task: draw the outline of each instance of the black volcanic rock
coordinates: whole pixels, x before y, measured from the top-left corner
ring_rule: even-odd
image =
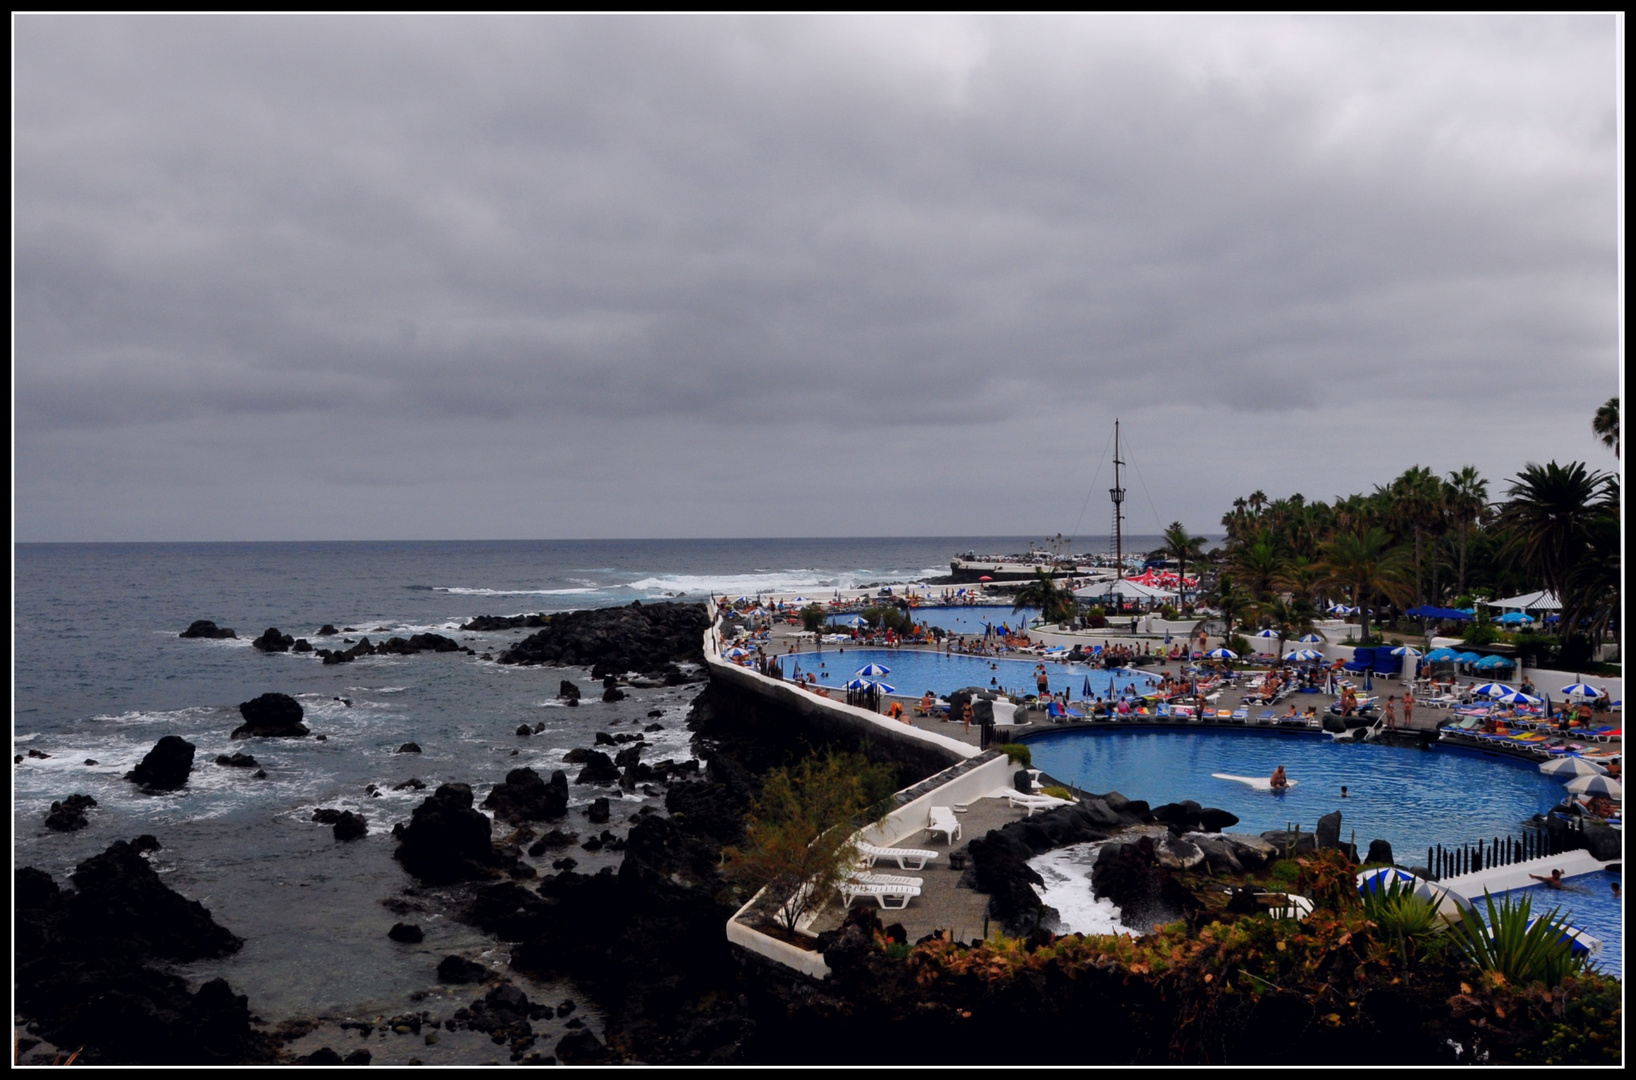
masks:
[[[175,790],[186,784],[197,747],[178,736],[169,735],[161,738],[155,746],[125,778],[138,784],[146,790],[157,791]]]
[[[324,637],[337,635],[339,632],[333,624],[327,623],[318,630],[314,636],[322,636]]]
[[[437,966],[437,978],[439,982],[454,984],[470,984],[484,981],[490,973],[486,967],[456,955],[448,955]]]
[[[488,817],[473,807],[473,795],[468,784],[448,783],[442,785],[415,810],[409,823],[394,830],[400,841],[394,855],[409,873],[427,882],[442,883],[491,878],[517,861],[515,856],[503,855],[494,849],[491,838],[492,826]]]
[[[581,690],[575,682],[568,680],[560,680],[558,698],[577,705],[581,697]]]
[[[219,755],[215,760],[216,764],[229,767],[244,768],[253,768],[258,767],[258,763],[252,755],[237,752],[232,755]]]
[[[211,620],[196,620],[184,631],[179,634],[179,638],[190,639],[232,639],[237,637],[233,629],[220,627]]]
[[[459,628],[463,631],[486,632],[520,628],[537,628],[547,626],[551,617],[540,613],[509,616],[491,616],[485,615],[477,616]]]
[[[231,738],[262,737],[300,737],[309,734],[309,730],[302,722],[305,710],[293,697],[280,693],[265,693],[254,699],[240,704],[239,709],[245,723],[232,731]]]
[[[568,812],[569,786],[566,774],[560,770],[554,771],[549,782],[543,780],[537,772],[530,768],[520,768],[509,771],[504,783],[496,785],[482,804],[482,808],[491,810],[497,819],[513,823],[553,820],[564,816]]]
[[[607,754],[596,751],[589,751],[585,764],[575,780],[575,784],[613,784],[619,781],[619,769]]]
[[[361,838],[367,835],[367,819],[354,812],[330,808],[321,808],[313,813],[313,821],[331,825],[334,837],[339,841],[348,841]]]
[[[591,665],[593,678],[619,672],[666,673],[679,661],[702,662],[703,635],[709,624],[704,605],[667,603],[644,605],[639,601],[625,607],[592,609],[553,614],[542,629],[508,648],[498,660],[505,664]]]
[[[269,627],[262,635],[252,641],[253,647],[264,652],[286,652],[294,645],[295,638],[291,635],[283,634],[275,627]]]
[[[47,828],[57,831],[75,831],[87,827],[89,823],[84,811],[99,804],[94,798],[83,794],[74,794],[59,802],[53,802],[44,822]]]
[[[424,939],[424,932],[418,925],[408,924],[399,922],[393,925],[388,934],[389,939],[402,943],[421,943]]]
[[[398,748],[397,753],[421,753],[422,749],[418,744],[412,741],[403,744]]]

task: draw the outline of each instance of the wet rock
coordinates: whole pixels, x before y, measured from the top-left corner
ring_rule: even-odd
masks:
[[[155,746],[125,778],[136,783],[148,791],[164,791],[175,790],[185,785],[192,767],[196,746],[177,736],[169,735],[161,738]]]
[[[606,703],[615,703],[622,700],[626,697],[625,692],[616,687],[610,687],[605,689],[601,699]]]
[[[643,729],[643,731],[648,733],[666,730],[663,724],[655,722],[647,725]]]
[[[179,638],[190,639],[236,639],[236,634],[233,629],[220,627],[211,620],[196,620],[185,630],[179,634]]]
[[[1201,806],[1197,802],[1186,800],[1181,802],[1166,804],[1153,808],[1152,813],[1156,820],[1180,832],[1198,831],[1201,823]]]
[[[1237,833],[1222,833],[1217,839],[1231,845],[1236,859],[1248,870],[1254,871],[1281,857],[1280,849],[1260,837],[1249,834]]]
[[[520,724],[515,731],[516,736],[526,737],[532,734],[531,728],[526,724]]]
[[[340,1054],[330,1047],[325,1046],[307,1055],[296,1058],[296,1065],[317,1065],[321,1066],[336,1065],[342,1065],[344,1061]]]
[[[270,627],[258,637],[252,641],[252,646],[263,652],[287,652],[293,645],[295,639],[290,635],[283,634],[275,627]]]
[[[483,808],[491,810],[497,819],[514,823],[554,820],[563,817],[567,812],[569,798],[569,786],[566,774],[560,770],[553,772],[550,781],[546,783],[533,768],[521,768],[509,771],[504,783],[496,785],[482,804]]]
[[[606,1047],[590,1031],[578,1030],[565,1035],[557,1044],[555,1054],[558,1060],[564,1065],[593,1065],[610,1063],[613,1059]]]
[[[553,615],[542,629],[508,648],[500,657],[501,663],[565,666],[591,665],[593,678],[620,672],[665,673],[678,661],[702,663],[703,636],[709,621],[703,604],[644,604],[638,601],[626,607],[589,609]]]
[[[425,881],[439,883],[490,878],[516,862],[515,857],[496,852],[491,841],[491,823],[489,818],[474,808],[471,788],[465,784],[451,783],[442,785],[415,810],[408,825],[394,831],[400,842],[394,854],[408,872]]]
[[[590,751],[585,765],[576,778],[575,784],[615,784],[619,778],[619,769],[607,755],[596,751]]]
[[[610,820],[611,812],[609,799],[605,797],[599,797],[591,803],[587,811],[589,820],[596,824],[604,824]]]
[[[258,769],[252,776],[257,779],[265,779],[268,775],[264,769]]]
[[[363,838],[367,833],[367,820],[357,813],[335,809],[321,809],[314,812],[313,820],[331,825],[334,838],[338,841],[348,841]]]
[[[95,759],[88,758],[84,760],[84,765],[89,766],[95,766],[100,763]]]
[[[461,631],[490,632],[520,628],[536,628],[549,625],[552,617],[541,613],[511,616],[497,616],[479,615],[460,627]]]
[[[540,857],[552,850],[569,846],[578,841],[578,834],[554,829],[545,834],[528,849],[528,854],[533,857]]]
[[[1154,854],[1158,865],[1170,870],[1186,870],[1194,868],[1204,862],[1204,854],[1198,846],[1185,839],[1172,834],[1154,839]]]
[[[1097,896],[1109,900],[1119,907],[1126,925],[1144,930],[1157,923],[1167,923],[1196,913],[1200,907],[1194,895],[1176,880],[1171,869],[1160,865],[1158,847],[1151,836],[1143,836],[1134,843],[1111,843],[1103,847],[1092,870],[1092,885]]]
[[[427,786],[425,782],[412,776],[411,778],[394,786],[392,790],[396,791],[411,790],[422,790]],[[400,752],[405,752],[400,749]]]
[[[310,653],[314,651],[313,647],[307,639],[303,638],[295,639],[291,651],[295,653]]]
[[[1260,838],[1274,848],[1276,853],[1275,858],[1283,858],[1290,856],[1311,855],[1316,849],[1316,840],[1311,832],[1301,831],[1270,830],[1260,834]]]
[[[451,984],[470,984],[485,981],[490,975],[489,968],[456,955],[448,955],[437,966],[437,978],[439,982]]]
[[[424,931],[417,925],[399,922],[394,924],[388,933],[389,939],[402,943],[421,943],[424,939]]]
[[[76,831],[87,827],[89,823],[84,811],[99,804],[94,798],[83,794],[74,794],[61,801],[53,802],[44,820],[46,827],[56,831]]]
[[[565,1018],[572,1014],[577,1008],[576,1002],[572,999],[565,999],[555,1008],[555,1015],[559,1018]]]
[[[1371,841],[1368,850],[1365,862],[1391,865],[1395,864],[1393,849],[1389,841],[1377,838]]]
[[[241,752],[237,752],[230,756],[225,754],[216,756],[215,763],[222,766],[240,768],[253,768],[258,767],[258,763],[253,756]]]
[[[282,693],[265,693],[256,698],[239,704],[239,710],[245,722],[231,732],[231,738],[264,737],[301,737],[309,734],[309,729],[303,724],[304,710],[294,698]]]
[[[366,1066],[371,1063],[372,1055],[369,1050],[360,1048],[351,1052],[342,1060],[341,1064],[351,1066]]]
[[[581,697],[580,687],[574,682],[569,680],[560,680],[558,698],[571,703],[577,703]]]
[[[319,636],[323,637],[336,636],[339,632],[333,624],[326,623],[318,630],[314,636]]]
[[[1237,857],[1236,851],[1233,845],[1220,839],[1219,835],[1193,832],[1184,835],[1183,839],[1199,849],[1209,870],[1214,873],[1240,874],[1244,872],[1244,866]]]
[[[421,753],[423,749],[416,743],[412,741],[403,744],[397,749],[396,753]]]

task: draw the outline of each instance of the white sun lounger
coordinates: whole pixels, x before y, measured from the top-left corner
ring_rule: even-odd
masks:
[[[1049,809],[1059,806],[1071,805],[1069,801],[1050,796],[1029,794],[1013,791],[1007,791],[1003,793],[1013,808],[1020,806],[1027,808],[1029,817],[1037,809]]]
[[[886,875],[858,874],[839,884],[838,888],[847,906],[864,897],[872,898],[884,909],[901,909],[906,907],[909,900],[920,895],[921,879]]]
[[[956,840],[960,838],[961,832],[960,824],[950,807],[932,806],[929,812],[929,823],[926,830],[934,833],[941,832],[945,834],[948,842],[952,844]]]
[[[866,866],[873,866],[878,859],[894,859],[900,869],[923,869],[926,863],[937,858],[939,853],[931,850],[902,848],[886,848],[860,842],[856,846]]]

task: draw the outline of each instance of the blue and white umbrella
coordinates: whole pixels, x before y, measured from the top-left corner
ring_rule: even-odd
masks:
[[[874,663],[870,663],[859,669],[854,674],[859,677],[875,677],[890,674],[890,669],[882,665]]]
[[[750,655],[750,651],[740,648],[735,647],[725,651],[723,655],[727,658],[735,659]]]
[[[1418,650],[1410,646],[1400,646],[1390,651],[1390,655],[1399,656],[1412,656],[1417,658],[1423,655]]]
[[[1606,769],[1601,765],[1576,755],[1571,755],[1552,759],[1540,765],[1540,772],[1547,775],[1571,777],[1599,775],[1606,775]]]
[[[1519,690],[1514,690],[1498,696],[1495,700],[1508,704],[1523,704],[1533,706],[1542,705],[1542,699],[1525,693]]]
[[[1263,629],[1252,636],[1265,639],[1277,639],[1280,635],[1278,631],[1271,629]]]
[[[882,694],[896,694],[896,688],[881,681],[864,679],[853,679],[845,685],[848,690],[861,691],[873,688]]]
[[[1566,786],[1568,791],[1577,794],[1601,795],[1611,799],[1622,801],[1622,785],[1618,780],[1606,775],[1579,776],[1569,781]]]
[[[1436,902],[1438,912],[1450,921],[1459,918],[1464,911],[1473,909],[1470,901],[1444,886],[1393,867],[1388,867],[1360,872],[1356,878],[1360,896],[1394,888],[1411,892],[1418,897]]]
[[[1601,952],[1603,946],[1601,941],[1581,929],[1560,921],[1551,924],[1561,933],[1560,940],[1569,942],[1572,953],[1579,955],[1593,955]],[[1541,920],[1550,916],[1535,916],[1529,920],[1528,925],[1530,929]]]
[[[1483,683],[1472,688],[1472,694],[1477,695],[1483,695],[1491,697],[1499,697],[1515,691],[1513,688],[1501,683]]]
[[[1308,649],[1299,649],[1290,651],[1283,656],[1283,660],[1306,661],[1314,661],[1322,659],[1323,655],[1316,650]]]
[[[1595,698],[1602,696],[1602,692],[1596,688],[1582,682],[1578,682],[1562,688],[1562,693],[1570,697]]]
[[[1296,639],[1300,643],[1321,643],[1324,639],[1319,635],[1315,633],[1308,633]]]
[[[1329,613],[1342,615],[1357,614],[1360,610],[1359,608],[1341,604],[1336,604],[1327,609]]]
[[[1223,647],[1207,651],[1204,655],[1209,658],[1218,659],[1238,659],[1238,654],[1231,650]]]
[[[802,596],[796,596],[789,601],[789,603],[806,603],[810,602],[809,598]]]

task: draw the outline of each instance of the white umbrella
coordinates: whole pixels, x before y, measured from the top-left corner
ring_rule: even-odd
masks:
[[[1460,918],[1464,911],[1471,910],[1473,906],[1469,900],[1444,886],[1396,868],[1388,867],[1359,873],[1356,878],[1360,895],[1395,887],[1410,890],[1419,898],[1437,901],[1438,913],[1450,921]]]
[[[1322,659],[1322,654],[1313,649],[1299,649],[1290,651],[1284,655],[1283,659],[1287,660],[1304,661],[1313,661]]]
[[[890,669],[882,665],[874,663],[870,663],[859,669],[855,672],[855,676],[864,677],[880,676],[890,674]]]
[[[1222,659],[1234,659],[1238,658],[1238,653],[1223,647],[1208,651],[1204,655],[1209,658]]]
[[[1300,643],[1321,643],[1324,639],[1319,635],[1315,633],[1308,633],[1296,639]]]
[[[1604,795],[1612,799],[1622,800],[1622,785],[1616,780],[1604,775],[1576,777],[1567,784],[1567,790],[1576,794]]]
[[[1270,629],[1263,629],[1252,636],[1265,639],[1277,639],[1280,635],[1278,631]]]
[[[1601,691],[1596,688],[1582,682],[1578,682],[1562,688],[1561,692],[1570,697],[1596,698],[1601,696]]]
[[[1508,693],[1514,692],[1513,688],[1501,683],[1485,683],[1472,688],[1472,694],[1477,695],[1485,695],[1491,697],[1499,697]]]
[[[882,694],[896,694],[896,688],[878,680],[869,680],[859,678],[847,683],[846,688],[852,690],[866,690],[872,687]]]
[[[1391,655],[1400,656],[1412,656],[1417,658],[1423,655],[1419,650],[1409,646],[1401,646],[1391,650]]]
[[[1577,756],[1567,756],[1553,759],[1540,765],[1541,774],[1576,777],[1581,776],[1605,775],[1606,770],[1598,764]]]

